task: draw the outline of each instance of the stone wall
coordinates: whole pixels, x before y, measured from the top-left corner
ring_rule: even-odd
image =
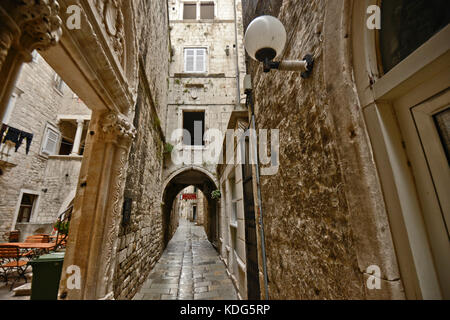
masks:
[[[57,115],[77,115],[89,117],[91,112],[80,100],[74,98],[74,94],[70,88],[64,85],[61,92],[55,88],[55,72],[44,60],[40,55],[36,55],[34,61],[23,66],[21,73],[17,82],[15,92],[18,96],[7,124],[13,127],[34,134],[33,139],[28,156],[25,151],[25,141],[16,154],[12,148],[8,156],[5,149],[1,154],[1,160],[13,165],[0,176],[0,189],[2,193],[0,197],[0,239],[7,240],[7,234],[15,224],[17,208],[20,203],[21,190],[27,190],[34,193],[38,196],[38,201],[31,218],[31,224],[23,227],[22,239],[31,233],[48,231],[51,227],[43,231],[42,224],[51,224],[56,221],[61,209],[70,195],[74,196],[80,169],[81,157],[62,159],[50,157],[41,153],[46,125],[51,125],[58,131]],[[36,229],[31,225],[36,224]]]
[[[161,193],[162,183],[161,178],[164,142],[164,137],[162,132],[167,92],[169,45],[167,10],[166,1],[141,1],[135,5],[138,11],[137,16],[138,40],[140,47],[140,79],[138,93],[138,98],[135,108],[134,123],[137,133],[132,145],[129,157],[129,164],[125,189],[125,197],[132,198],[132,207],[130,224],[120,227],[118,255],[118,265],[116,269],[114,290],[116,299],[131,299],[145,280],[164,250],[164,232],[161,208]]]
[[[383,283],[383,290],[369,292],[365,286],[365,270],[371,261],[382,268],[382,273],[386,274],[385,262],[389,265],[388,270],[395,270],[395,259],[389,262],[394,251],[388,230],[386,216],[372,217],[362,224],[363,218],[377,211],[373,202],[349,202],[358,192],[362,193],[369,189],[364,183],[370,180],[376,180],[376,170],[369,153],[359,154],[362,145],[368,145],[364,135],[365,129],[352,113],[338,105],[329,93],[340,78],[334,78],[335,83],[327,83],[325,79],[324,61],[335,61],[339,53],[329,52],[325,60],[322,30],[327,13],[330,20],[340,21],[340,12],[326,12],[327,0],[309,1],[252,1],[243,1],[246,26],[254,17],[264,14],[277,15],[287,28],[288,42],[283,57],[287,59],[301,59],[308,53],[315,55],[315,68],[311,79],[302,79],[299,73],[274,71],[264,75],[261,65],[249,61],[248,68],[253,77],[255,100],[255,110],[258,128],[280,129],[280,167],[277,175],[261,177],[262,208],[264,216],[270,299],[364,299],[370,297],[392,298],[397,293],[401,296],[401,285],[398,280]],[[378,234],[364,251],[360,250],[371,232]],[[372,194],[366,193],[366,199],[378,197],[382,192],[374,187]],[[344,128],[340,128],[336,119],[349,124]],[[352,103],[354,96],[341,98],[348,103]],[[342,67],[340,73],[349,75],[351,71]],[[349,154],[355,155],[357,161],[349,160]],[[364,231],[369,224],[373,227],[369,233]],[[372,225],[376,219],[382,222],[378,225]],[[389,291],[396,286],[394,294]],[[346,30],[337,30],[340,34]],[[340,140],[341,135],[347,137]]]

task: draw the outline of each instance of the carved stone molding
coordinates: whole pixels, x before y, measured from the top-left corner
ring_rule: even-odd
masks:
[[[102,21],[112,47],[120,62],[123,66],[125,62],[125,37],[124,22],[124,18],[122,10],[122,0],[96,0],[96,7],[99,14],[102,18]]]
[[[12,43],[13,39],[13,34],[7,30],[1,30],[0,33],[0,70],[5,61]]]
[[[131,142],[135,138],[136,130],[131,122],[124,115],[111,112],[105,114],[102,119],[101,123],[101,127],[105,140],[121,141],[126,144]]]
[[[109,300],[114,298],[113,289],[114,276],[116,264],[116,257],[118,244],[119,224],[120,226],[123,198],[127,169],[127,163],[129,151],[129,148],[122,147],[118,147],[116,151],[118,156],[113,171],[114,178],[112,182],[111,191],[112,197],[111,210],[109,210],[109,216],[106,222],[106,228],[104,236],[104,249],[102,253],[101,265],[99,279],[101,279],[101,283],[99,287],[99,297],[106,295],[105,299]]]
[[[62,21],[59,15],[60,8],[59,3],[55,0],[42,0],[38,1],[32,0],[23,0],[18,2],[17,6],[18,12],[18,22],[22,32],[22,36],[20,42],[22,47],[27,50],[32,51],[35,49],[45,50],[54,45],[58,42],[62,34]]]
[[[60,7],[57,0],[23,0],[19,1],[9,0],[3,0],[0,4],[2,11],[10,17],[10,20],[7,22],[9,30],[19,29],[18,38],[14,39],[12,45],[16,45],[18,50],[24,53],[26,58],[30,59],[32,57],[25,55],[30,54],[34,49],[45,50],[54,45],[58,42],[62,34],[62,21],[59,15],[60,11]],[[3,27],[0,37],[1,47],[4,51],[4,45],[8,37],[4,34],[6,33]],[[11,26],[11,21],[16,25]],[[0,54],[0,59],[4,53]],[[17,37],[16,33],[13,37]]]
[[[36,49],[45,50],[54,45],[59,41],[62,34],[62,21],[59,15],[60,8],[57,0],[0,0],[0,74],[2,78],[2,82],[0,85],[0,118],[5,111],[11,94],[19,72],[23,63],[32,61],[32,51]]]

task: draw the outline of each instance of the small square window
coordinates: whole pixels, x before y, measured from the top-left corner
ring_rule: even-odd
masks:
[[[183,138],[184,145],[191,146],[204,146],[205,144],[204,138],[205,122],[205,112],[183,112],[183,129],[187,131]],[[189,135],[186,133],[189,132]]]
[[[210,20],[214,19],[214,3],[202,3],[200,13],[201,19],[210,19]]]
[[[195,4],[185,3],[183,9],[183,19],[188,20],[193,20],[197,19],[197,5]]]

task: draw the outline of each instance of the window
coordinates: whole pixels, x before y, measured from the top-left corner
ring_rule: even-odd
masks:
[[[56,130],[52,128],[48,125],[45,131],[44,138],[42,146],[42,153],[43,153],[47,155],[54,155],[57,153],[57,149],[60,137],[60,133]]]
[[[61,93],[63,93],[63,91],[65,84],[61,77],[57,74],[55,74],[55,81],[54,79],[55,83],[54,85],[55,89],[56,89]]]
[[[184,3],[183,12],[183,19],[186,20],[195,20],[197,17],[197,5],[194,3]]]
[[[183,4],[183,20],[196,20],[200,19],[205,20],[211,20],[215,18],[215,11],[214,2],[210,1],[199,1],[195,2],[187,2]]]
[[[185,49],[185,72],[192,73],[205,73],[206,71],[206,48],[188,48],[190,49]]]
[[[200,18],[203,19],[214,19],[214,3],[210,2],[212,3],[201,3]]]
[[[64,137],[61,138],[61,143],[59,151],[59,155],[71,155],[71,154],[73,150],[73,145],[74,147],[73,141],[70,140]]]
[[[17,219],[17,223],[29,223],[32,215],[37,197],[37,195],[23,193],[19,210]]]
[[[446,0],[391,0],[382,2],[382,28],[380,31],[380,48],[383,67],[385,74],[389,71],[443,28],[449,24],[450,20],[450,1]]]
[[[204,135],[205,123],[205,112],[183,112],[183,129],[186,130],[183,139],[183,144],[190,146],[202,146],[205,144],[203,139]]]

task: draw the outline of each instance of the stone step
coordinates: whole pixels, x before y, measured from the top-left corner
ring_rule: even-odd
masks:
[[[13,288],[14,296],[31,296],[31,282],[29,282],[21,286],[14,289]]]

